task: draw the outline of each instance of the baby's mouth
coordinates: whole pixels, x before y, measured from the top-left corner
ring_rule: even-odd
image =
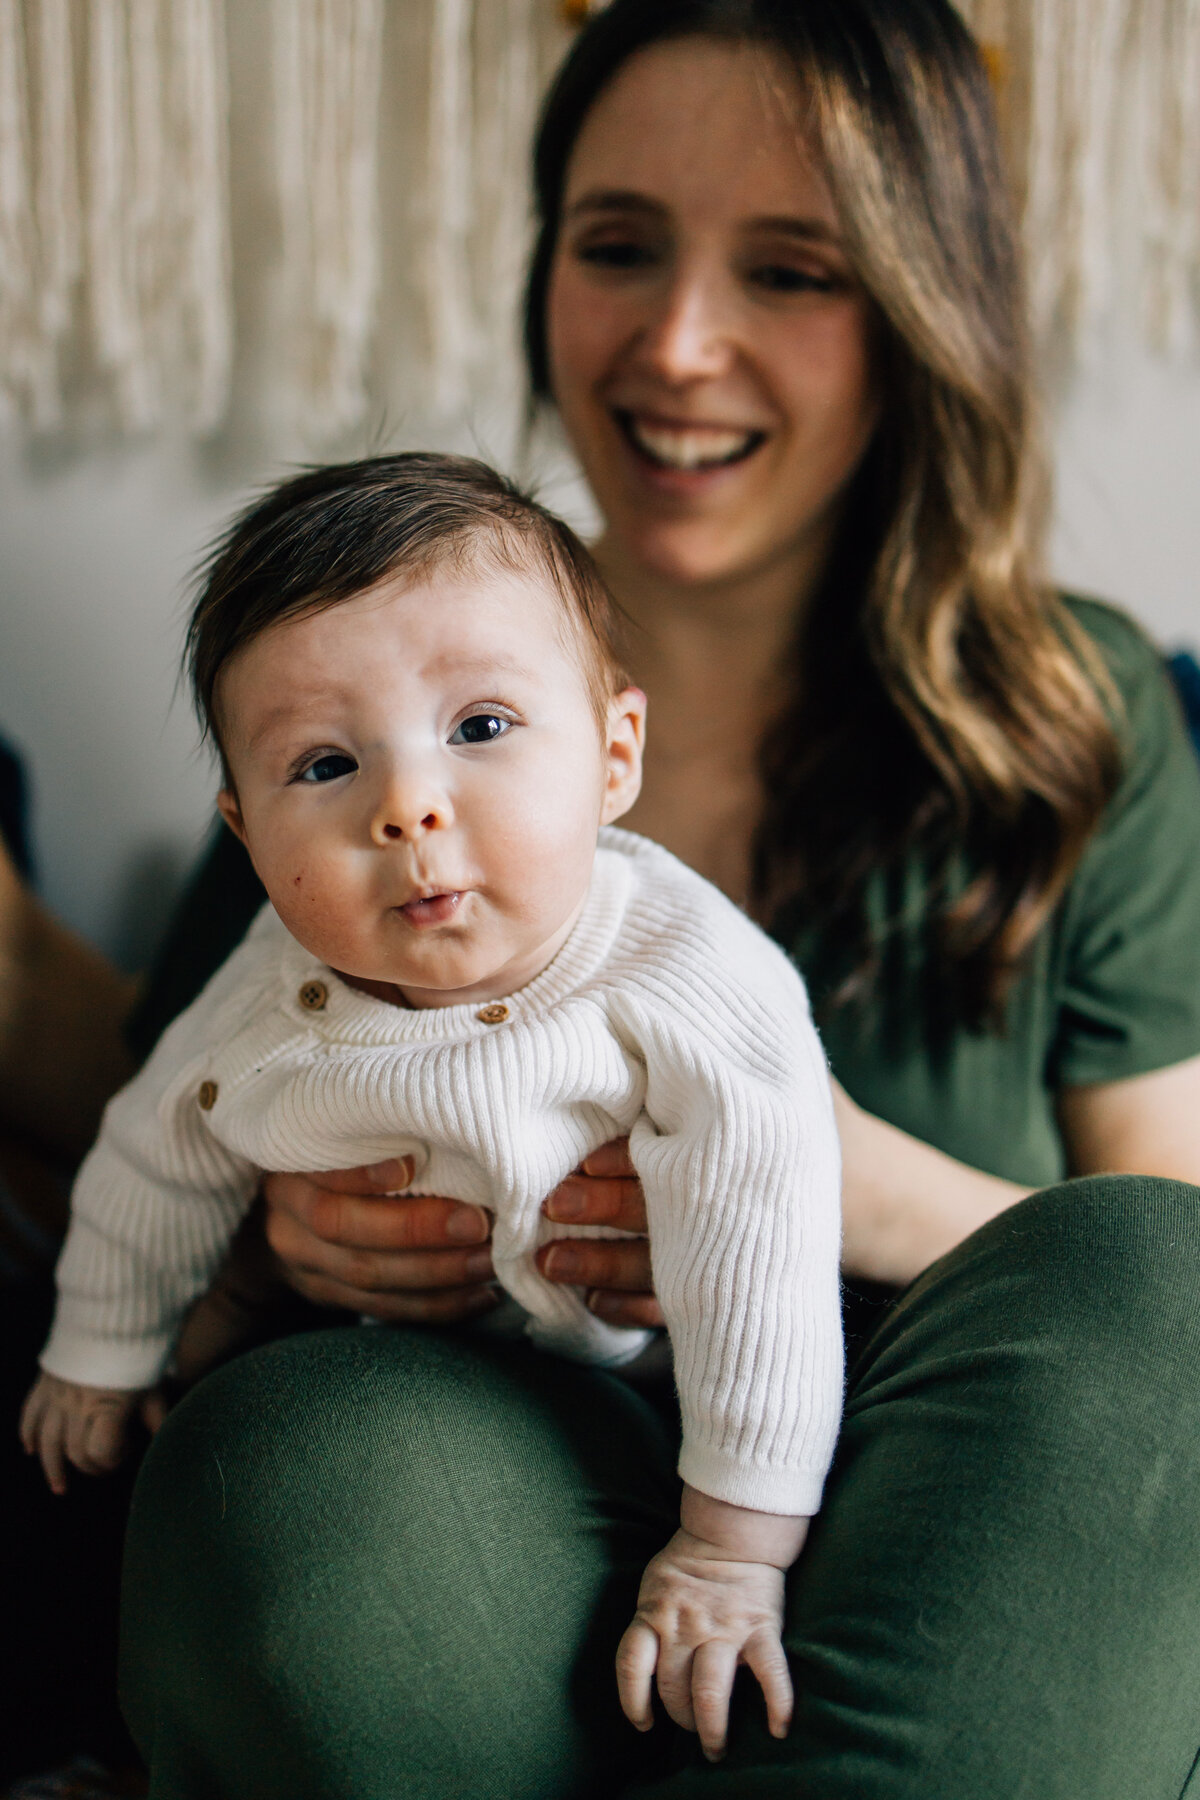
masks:
[[[460,890],[415,897],[397,909],[409,923],[418,927],[441,924],[453,917],[463,897]]]
[[[647,419],[625,410],[616,409],[614,416],[625,437],[637,453],[656,467],[689,473],[730,466],[747,459],[762,445],[767,435],[763,430],[701,425],[675,425]]]

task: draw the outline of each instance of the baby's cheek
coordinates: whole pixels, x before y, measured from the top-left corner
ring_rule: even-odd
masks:
[[[277,912],[293,936],[310,952],[326,962],[340,966],[346,959],[346,952],[354,943],[361,914],[349,901],[344,885],[321,879],[320,871],[305,867],[294,870],[271,897]]]

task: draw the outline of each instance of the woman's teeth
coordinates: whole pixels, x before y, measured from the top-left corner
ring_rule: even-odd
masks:
[[[696,428],[651,425],[625,413],[620,418],[627,434],[637,449],[659,465],[683,471],[691,471],[725,465],[739,460],[758,447],[765,435],[761,432],[710,427]]]

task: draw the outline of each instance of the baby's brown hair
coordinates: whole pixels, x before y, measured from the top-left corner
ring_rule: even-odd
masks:
[[[231,658],[273,624],[345,603],[394,574],[425,576],[444,564],[530,570],[547,579],[561,599],[583,661],[594,710],[602,729],[609,699],[628,683],[619,648],[619,615],[587,549],[566,523],[482,461],[458,456],[413,452],[309,469],[274,488],[235,518],[202,566],[186,639],[186,664],[203,731],[221,747],[218,687],[221,673]]]

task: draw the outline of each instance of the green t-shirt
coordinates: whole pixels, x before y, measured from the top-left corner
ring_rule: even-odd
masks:
[[[1071,601],[1077,616],[1102,648],[1126,705],[1127,762],[1124,779],[1054,919],[1035,945],[1027,968],[1013,992],[1004,1034],[959,1031],[934,1055],[926,1039],[920,1004],[866,1007],[820,1019],[833,1070],[863,1107],[971,1165],[1031,1186],[1049,1185],[1066,1172],[1054,1111],[1058,1088],[1128,1077],[1200,1054],[1200,773],[1155,648],[1123,614],[1093,601]],[[241,846],[223,828],[180,907],[129,1031],[134,1049],[143,1055],[241,938],[264,896]],[[902,981],[921,982],[916,936],[906,956],[902,931],[889,967]],[[904,875],[902,915],[919,921],[923,914],[922,878],[916,865]],[[820,940],[812,937],[786,944],[803,971],[820,965]]]
[[[1056,913],[1039,938],[1012,993],[1003,1032],[958,1030],[933,1052],[917,990],[922,975],[917,931],[906,932],[903,920],[922,918],[922,879],[915,863],[889,891],[903,894],[888,960],[894,1002],[896,980],[913,985],[899,1006],[869,1000],[819,1018],[832,1070],[862,1107],[970,1165],[1029,1186],[1049,1186],[1067,1172],[1054,1110],[1059,1088],[1123,1079],[1200,1054],[1200,771],[1156,649],[1125,615],[1098,602],[1072,599],[1068,604],[1100,647],[1125,704],[1123,780]],[[786,944],[802,970],[816,971],[823,961],[818,933]],[[880,892],[871,896],[871,917],[887,916]]]

